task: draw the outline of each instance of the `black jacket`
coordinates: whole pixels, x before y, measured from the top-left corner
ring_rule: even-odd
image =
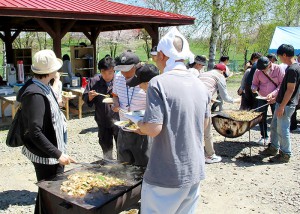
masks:
[[[22,115],[24,130],[28,130],[28,134],[24,138],[26,148],[31,152],[36,155],[40,157],[50,158],[54,158],[58,159],[62,153],[57,147],[57,141],[55,131],[52,122],[50,103],[42,89],[34,83],[30,78],[20,90],[17,96],[17,101],[22,103]]]
[[[106,104],[102,102],[104,98],[103,96],[96,96],[93,100],[89,101],[88,96],[88,92],[92,90],[94,90],[99,93],[106,94],[110,94],[111,96],[112,88],[112,84],[109,89],[105,81],[101,76],[102,75],[98,75],[94,77],[89,79],[89,82],[87,86],[83,95],[83,99],[86,104],[90,107],[91,107],[95,104],[95,121],[97,122],[98,126],[102,126],[106,128],[110,128],[114,126],[113,122],[115,121],[113,120],[119,120],[119,118],[118,113],[113,112],[109,104]]]

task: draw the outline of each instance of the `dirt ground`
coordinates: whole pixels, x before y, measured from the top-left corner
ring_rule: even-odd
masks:
[[[219,135],[214,129],[215,149],[217,154],[222,156],[222,162],[214,164],[206,165],[206,178],[201,185],[201,197],[197,211],[197,213],[212,214],[220,213],[224,214],[257,213],[266,214],[285,213],[289,214],[296,213],[300,213],[300,133],[298,132],[291,134],[293,150],[293,157],[289,163],[285,164],[272,164],[268,162],[268,158],[258,155],[259,151],[265,148],[262,146],[257,146],[254,142],[258,140],[260,136],[258,125],[250,131],[250,143],[248,132],[240,137],[231,139],[226,139]],[[35,176],[33,166],[21,153],[21,148],[8,148],[5,144],[7,129],[3,129],[0,133],[0,167],[1,171],[0,182],[0,214],[10,214],[33,213],[34,206],[37,189],[35,182]],[[86,115],[81,119],[72,119],[68,121],[69,133],[68,150],[70,155],[82,162],[92,162],[98,160],[97,156],[102,157],[102,151],[98,144],[97,131],[97,127],[92,115]],[[225,108],[232,108],[237,109],[237,106],[225,104]],[[66,167],[66,171],[76,166],[72,165]]]

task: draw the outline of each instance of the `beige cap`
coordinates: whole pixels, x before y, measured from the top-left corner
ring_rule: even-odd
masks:
[[[35,54],[33,58],[33,62],[31,66],[32,71],[37,74],[49,74],[57,71],[61,68],[63,64],[62,60],[56,57],[55,53],[51,50],[41,50]]]

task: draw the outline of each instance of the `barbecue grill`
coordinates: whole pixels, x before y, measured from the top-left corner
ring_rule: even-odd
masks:
[[[223,112],[216,112],[214,117],[212,117],[212,122],[214,127],[217,132],[226,138],[226,137],[231,138],[236,138],[243,135],[245,132],[249,131],[249,143],[250,141],[250,132],[251,128],[255,126],[257,124],[262,120],[263,116],[262,112],[260,112],[257,116],[250,120],[245,120],[245,118],[241,118],[241,120],[238,120],[234,119],[227,114]],[[250,157],[251,155],[251,145],[250,147]]]
[[[262,120],[263,115],[261,113],[251,120],[247,121],[240,120],[236,120],[232,118],[227,114],[223,112],[218,112],[217,111],[216,116],[212,117],[212,122],[215,129],[218,133],[225,137],[231,138],[235,138],[241,136],[246,132],[248,131]]]
[[[137,203],[140,199],[140,195],[142,179],[144,168],[108,162],[102,160],[93,163],[96,167],[88,166],[90,167],[85,166],[79,167],[58,175],[54,178],[49,180],[44,180],[38,183],[40,200],[42,201],[43,205],[48,214],[113,214],[118,213],[131,207]],[[125,180],[125,185],[114,187],[111,188],[108,193],[100,191],[88,193],[83,197],[76,197],[70,196],[60,190],[61,184],[66,181],[68,176],[77,172],[92,172],[96,173],[103,172],[107,174],[111,169],[119,172],[118,178]]]

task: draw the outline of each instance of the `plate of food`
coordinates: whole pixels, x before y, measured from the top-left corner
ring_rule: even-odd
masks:
[[[75,98],[76,96],[77,95],[73,95],[72,92],[68,92],[64,91],[62,92],[62,96],[63,96],[67,98]]]
[[[255,99],[267,100],[267,97],[264,97],[259,95],[255,97],[257,98]]]
[[[113,104],[113,98],[104,98],[102,102],[105,103],[109,104]]]
[[[114,124],[121,128],[122,130],[127,131],[133,131],[131,132],[138,130],[138,126],[134,123],[132,121],[128,120],[129,121],[116,121]]]

